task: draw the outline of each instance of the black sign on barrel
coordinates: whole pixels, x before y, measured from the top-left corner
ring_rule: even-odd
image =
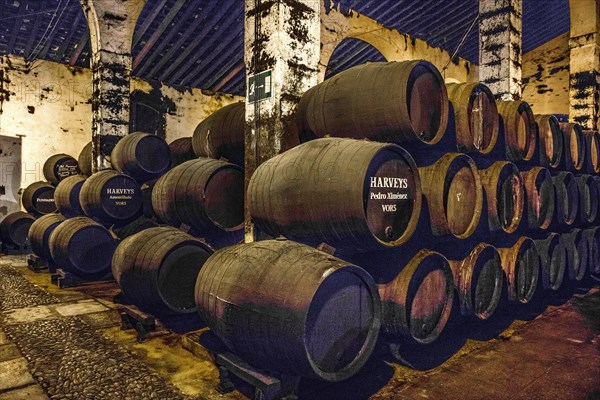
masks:
[[[47,159],[43,167],[44,176],[47,181],[55,184],[70,176],[79,174],[78,161],[70,155],[64,154],[56,154]]]
[[[56,212],[56,208],[54,196],[55,187],[47,182],[40,181],[31,184],[24,190],[21,199],[22,204],[26,211],[36,217],[51,213]]]

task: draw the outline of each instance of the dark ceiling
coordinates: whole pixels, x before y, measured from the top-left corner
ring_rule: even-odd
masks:
[[[242,95],[245,91],[245,70],[243,60],[243,24],[244,0],[148,0],[134,32],[133,61],[133,74],[148,80],[156,80],[173,85],[199,88]],[[88,66],[90,52],[89,33],[79,0],[0,0],[0,54],[18,54],[29,60],[45,59],[78,66]],[[459,45],[478,14],[478,0],[340,0],[341,7],[353,9],[390,27],[421,39],[475,63],[478,57],[477,25],[475,24]],[[569,0],[523,0],[523,51],[527,52],[569,30]],[[346,40],[335,50],[329,64],[330,74],[367,61],[383,60],[378,51],[360,40]]]

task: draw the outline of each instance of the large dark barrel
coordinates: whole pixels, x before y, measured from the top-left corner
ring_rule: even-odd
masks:
[[[138,182],[142,182],[157,178],[166,172],[171,167],[171,151],[169,146],[164,139],[156,135],[142,132],[132,132],[119,140],[111,152],[111,163],[114,169],[120,172],[135,178]]]
[[[78,161],[70,155],[64,154],[56,154],[47,159],[43,167],[43,173],[46,180],[51,183],[55,184],[70,176],[79,174]]]
[[[582,128],[579,124],[561,122],[560,126],[563,133],[563,138],[564,154],[566,167],[574,170],[579,171],[583,168],[585,160],[585,151],[586,147],[585,138]]]
[[[453,106],[455,118],[456,140],[459,151],[464,152],[479,152],[485,154],[489,153],[494,147],[498,138],[499,126],[499,117],[494,95],[487,86],[481,83],[475,82],[473,83],[450,83],[446,84],[449,99]]]
[[[446,131],[448,116],[448,100],[446,88],[442,77],[435,66],[426,61],[415,60],[403,62],[376,62],[360,65],[341,72],[305,92],[300,101],[297,112],[302,139],[330,136],[340,136],[359,139],[366,138],[379,141],[398,143],[419,141],[429,144],[437,143]]]
[[[51,233],[49,239],[49,248],[52,257],[57,266],[84,279],[92,280],[104,277],[110,272],[112,257],[116,247],[116,242],[108,230],[101,225],[86,217],[75,217],[60,223]]]
[[[497,105],[499,113],[502,118],[507,160],[512,161],[531,160],[534,154],[536,145],[536,134],[535,117],[528,103],[521,101],[497,101]]]
[[[553,115],[535,115],[535,120],[537,124],[538,141],[540,148],[540,164],[545,167],[552,168],[557,168],[560,164],[563,151],[563,142],[562,133],[558,119]]]
[[[63,215],[54,213],[45,215],[35,220],[29,229],[28,234],[29,239],[33,253],[42,258],[49,261],[53,261],[49,249],[49,237],[53,230],[66,219]]]
[[[471,316],[481,320],[486,320],[494,313],[500,300],[502,292],[503,277],[503,273],[500,256],[496,248],[486,243],[479,243],[464,260],[449,260],[453,275],[455,286],[459,295],[461,314],[465,316]]]
[[[431,343],[441,334],[448,320],[452,307],[454,292],[453,276],[447,259],[439,253],[427,249],[423,249],[417,253],[391,282],[379,286],[383,312],[383,328],[389,335],[409,337],[419,343]]]
[[[83,175],[75,175],[63,179],[57,186],[54,193],[55,204],[59,212],[67,218],[84,215],[84,214],[80,201],[79,196],[82,186],[86,179]]]
[[[182,164],[183,162],[195,159],[197,157],[194,152],[192,144],[192,137],[183,137],[175,140],[169,144],[169,146],[171,153],[171,163],[172,167]]]
[[[518,301],[522,303],[528,303],[532,298],[536,290],[539,276],[540,266],[540,257],[534,241],[526,237],[520,237],[512,247],[506,248],[497,248],[501,258],[502,267],[506,276],[508,300],[513,301]]]
[[[589,259],[588,270],[590,274],[600,274],[600,227],[594,226],[594,227],[584,230],[584,236],[588,239]]]
[[[534,241],[540,256],[542,284],[544,289],[558,290],[561,286],[563,282],[567,265],[567,251],[560,235],[556,233],[551,233],[545,238]]]
[[[128,237],[136,234],[150,228],[158,227],[158,223],[154,220],[150,218],[146,217],[142,215],[138,218],[126,224],[122,225],[113,225],[110,230],[119,240],[123,240]]]
[[[490,231],[502,230],[507,233],[513,233],[518,227],[521,221],[523,211],[525,194],[521,177],[518,168],[513,163],[505,161],[497,161],[489,167],[479,171],[483,188],[486,195],[488,216],[488,224]]]
[[[314,245],[324,242],[336,247],[359,251],[376,248],[396,246],[407,241],[416,227],[421,207],[421,186],[418,172],[412,157],[403,149],[397,145],[336,138],[325,138],[307,142],[270,159],[258,167],[251,179],[248,188],[249,209],[256,227],[272,236],[283,235],[290,239]]]
[[[555,211],[557,222],[564,225],[572,225],[576,220],[579,208],[579,194],[578,183],[575,177],[571,172],[562,171],[553,176],[552,179],[555,196]]]
[[[584,225],[588,225],[592,223],[596,220],[598,213],[599,191],[598,182],[591,175],[583,174],[576,177],[579,196],[579,221]]]
[[[0,238],[2,242],[11,245],[22,246],[27,243],[28,232],[32,224],[35,220],[35,218],[29,214],[21,211],[17,211],[6,216],[0,223]]]
[[[80,153],[78,157],[78,166],[80,171],[82,175],[87,176],[92,176],[92,143],[90,140],[83,148]]]
[[[38,217],[47,214],[56,212],[56,208],[54,196],[55,187],[47,182],[40,181],[30,184],[23,192],[21,198],[21,202],[26,211],[33,215],[34,217]]]
[[[586,141],[586,153],[585,158],[588,159],[593,173],[600,173],[600,135],[597,131],[587,130],[583,131]]]
[[[580,281],[584,278],[588,266],[590,255],[589,240],[585,237],[583,229],[573,229],[569,232],[560,235],[567,253],[567,265],[568,277],[572,280]]]
[[[473,160],[468,155],[457,153],[447,153],[430,166],[424,167],[419,167],[423,193],[426,197],[430,215],[432,233],[438,236],[451,234],[459,238],[467,238],[473,233],[477,226],[482,211],[483,193],[481,179],[477,168]]]
[[[87,179],[83,184],[80,191],[80,200],[81,206],[86,215],[103,223],[111,224],[116,223],[123,223],[133,220],[141,214],[142,202],[140,186],[135,180],[127,175],[119,173],[113,170],[104,170],[94,174]]]
[[[237,165],[207,158],[201,158],[194,160],[188,161],[172,169],[156,181],[152,193],[152,208],[157,217],[162,221],[177,228],[182,224],[204,231],[217,229],[225,231],[233,231],[238,230],[242,227],[244,219],[244,174],[242,169]]]
[[[197,157],[207,157],[215,159],[219,159],[223,158],[232,163],[244,167],[245,137],[245,102],[238,102],[221,108],[211,114],[197,125],[193,134],[192,144],[194,152]]]
[[[554,188],[551,174],[546,168],[540,167],[534,167],[527,171],[521,171],[521,176],[526,194],[526,203],[529,228],[543,229],[547,229],[551,222],[553,217],[555,205],[554,204]]]
[[[173,227],[153,227],[145,230],[124,239],[117,247],[112,259],[112,271],[113,275],[127,299],[144,311],[151,313],[171,314],[176,313],[189,313],[197,311],[194,290],[198,274],[206,261],[213,251],[207,244]]]
[[[293,375],[336,381],[344,380],[356,374],[369,358],[376,342],[381,322],[381,305],[376,285],[370,275],[361,268],[304,245],[289,241],[267,240],[231,246],[217,251],[206,261],[199,274],[195,289],[197,306],[201,317],[217,336],[236,354],[256,367]]]

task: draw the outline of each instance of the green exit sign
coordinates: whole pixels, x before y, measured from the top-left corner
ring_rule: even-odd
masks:
[[[250,76],[248,80],[248,102],[254,102],[272,97],[272,70],[267,70],[254,75]]]

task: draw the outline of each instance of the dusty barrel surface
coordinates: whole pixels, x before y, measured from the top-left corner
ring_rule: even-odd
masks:
[[[583,174],[576,177],[579,196],[579,210],[580,222],[585,225],[591,224],[597,219],[598,211],[599,192],[598,181],[593,178],[593,176],[587,174]]]
[[[67,218],[84,215],[79,198],[81,188],[86,179],[83,175],[75,175],[64,179],[57,185],[54,194],[55,204],[58,211]]]
[[[228,162],[244,167],[245,113],[245,102],[239,102],[223,107],[209,115],[209,116],[198,124],[194,131],[192,141],[193,151],[197,157],[206,157],[216,159],[225,158]]]
[[[83,148],[80,153],[78,157],[78,166],[82,175],[87,176],[92,176],[92,143],[90,140]]]
[[[520,237],[512,247],[506,248],[497,248],[501,258],[502,268],[506,276],[508,299],[511,301],[518,301],[522,303],[528,303],[532,298],[536,290],[538,282],[540,269],[540,257],[534,241],[526,237]]]
[[[585,236],[583,230],[577,228],[565,233],[561,234],[561,240],[563,241],[567,256],[567,270],[569,279],[579,281],[584,278],[590,258],[590,251],[589,242]]]
[[[210,328],[233,352],[254,366],[279,372],[331,381],[345,380],[357,373],[372,353],[381,324],[381,305],[376,285],[370,275],[361,268],[304,245],[289,241],[268,240],[231,246],[215,252],[204,264],[196,281],[195,296],[200,315]]]
[[[545,167],[557,168],[560,164],[563,151],[563,144],[562,131],[558,119],[553,115],[535,115],[535,120],[538,127],[537,131],[538,135],[538,140],[540,148],[540,164]]]
[[[113,275],[126,297],[142,310],[152,313],[190,313],[196,311],[195,294],[195,286],[199,271],[213,251],[208,245],[193,237],[173,227],[152,227],[128,237],[121,242],[116,249],[112,259],[112,269]]]
[[[218,229],[224,231],[234,231],[239,229],[243,226],[244,200],[244,173],[240,167],[223,161],[206,158],[201,158],[194,160],[188,161],[172,169],[156,181],[152,190],[152,208],[157,217],[162,221],[177,228],[182,224],[201,230],[209,230]]]
[[[555,212],[558,223],[566,225],[572,225],[576,220],[580,205],[578,183],[576,177],[571,173],[566,171],[562,171],[552,177],[554,189],[555,199]]]
[[[6,216],[0,223],[0,238],[3,243],[20,246],[24,245],[27,242],[28,232],[35,219],[34,217],[27,213],[21,211],[17,211]]]
[[[461,314],[465,316],[472,316],[480,320],[488,319],[495,311],[500,300],[502,292],[503,278],[503,273],[500,256],[496,248],[490,244],[484,243],[479,243],[464,260],[450,260],[449,263],[453,274],[455,286],[459,295]]]
[[[87,217],[75,217],[60,223],[51,233],[49,239],[49,247],[51,255],[58,268],[61,268],[82,278],[91,280],[103,277],[110,271],[112,257],[116,247],[116,242],[107,229]]]
[[[494,147],[498,138],[499,126],[499,118],[497,106],[493,94],[487,86],[481,83],[450,83],[446,85],[449,99],[453,106],[455,118],[456,140],[459,151],[466,152],[479,152],[485,154],[489,153]]]
[[[144,216],[140,216],[140,217],[126,224],[122,225],[113,225],[109,230],[120,240],[121,240],[150,228],[159,227],[158,223],[152,219],[148,218]]]
[[[132,220],[141,214],[142,201],[140,185],[132,178],[113,170],[104,170],[94,174],[88,178],[83,184],[80,191],[80,202],[83,210],[88,217],[94,218],[103,223],[120,223]]]
[[[543,229],[547,229],[551,222],[554,214],[554,188],[551,174],[546,168],[540,167],[534,167],[527,171],[521,171],[521,176],[526,194],[526,205],[528,220],[528,224],[530,228]]]
[[[566,167],[571,168],[576,171],[579,171],[583,168],[585,160],[585,151],[586,147],[585,138],[582,127],[578,124],[561,122],[560,125],[563,135],[564,154]]]
[[[559,234],[555,233],[550,233],[545,239],[534,240],[540,256],[542,285],[544,289],[558,290],[561,286],[563,282],[567,265],[567,251],[564,243]]]
[[[181,164],[186,161],[192,160],[196,158],[192,145],[192,137],[183,137],[175,140],[170,143],[169,146],[171,153],[171,164],[173,167]]]
[[[33,253],[42,258],[51,261],[52,260],[49,248],[49,237],[52,232],[61,222],[65,221],[65,217],[60,214],[49,214],[41,217],[34,221],[32,225],[30,226],[28,234],[29,239]]]
[[[328,138],[310,141],[272,158],[259,166],[251,178],[248,188],[249,209],[255,225],[263,231],[273,236],[283,235],[290,239],[313,244],[324,242],[336,247],[360,250],[395,246],[407,241],[416,227],[421,207],[421,186],[418,172],[412,157],[403,149],[396,145],[346,139]]]
[[[512,161],[531,160],[535,151],[536,143],[536,134],[535,117],[528,103],[521,101],[497,101],[498,110],[501,117],[503,126],[507,160]]]
[[[57,208],[56,207],[54,195],[56,188],[47,182],[40,181],[30,184],[23,192],[21,198],[21,202],[26,211],[33,215],[34,217],[38,217],[47,214],[56,212]]]
[[[454,293],[454,285],[452,272],[448,261],[442,254],[424,248],[416,254],[391,282],[379,285],[383,311],[383,328],[388,335],[409,337],[417,342],[425,344],[433,342],[441,333],[446,325],[451,312]]]
[[[111,163],[114,169],[120,172],[130,176],[141,182],[157,178],[167,171],[171,165],[171,149],[164,139],[156,135],[140,132],[134,132],[125,136],[118,141],[111,153]]]
[[[421,178],[423,193],[427,200],[431,222],[431,229],[434,235],[438,236],[451,234],[459,238],[467,238],[473,233],[477,226],[482,212],[483,196],[482,184],[479,172],[473,160],[465,154],[455,153],[447,153],[430,166],[424,167],[419,167],[419,174]]]
[[[48,158],[43,165],[43,173],[46,180],[51,183],[55,184],[70,176],[79,174],[78,161],[70,155],[64,154],[57,154]]]
[[[437,143],[445,133],[448,117],[448,98],[443,79],[435,66],[425,61],[386,62],[376,62],[360,65],[341,72],[329,79],[308,90],[302,97],[298,107],[298,118],[302,139],[306,140],[314,137],[337,136],[360,139],[367,138],[373,140],[396,143],[410,142]]]
[[[586,141],[586,153],[585,158],[589,160],[589,163],[593,173],[600,173],[600,133],[596,131],[586,130],[583,131]]]
[[[518,227],[521,221],[523,211],[525,194],[521,177],[518,168],[513,163],[505,161],[497,161],[488,168],[479,171],[483,188],[486,195],[488,216],[488,223],[490,231],[501,230],[507,233],[513,233]]]

